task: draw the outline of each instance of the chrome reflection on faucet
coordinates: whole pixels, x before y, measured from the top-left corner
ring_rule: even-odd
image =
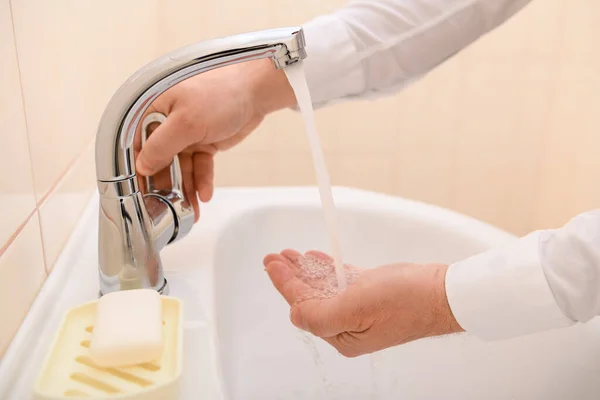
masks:
[[[177,156],[171,166],[172,189],[168,190],[157,190],[151,177],[146,179],[146,190],[143,194],[136,175],[133,142],[139,126],[143,144],[146,138],[148,128],[154,123],[162,123],[166,117],[158,113],[149,114],[141,121],[144,112],[159,95],[178,83],[203,72],[236,63],[270,57],[278,70],[306,58],[304,38],[301,28],[282,28],[225,37],[184,47],[155,60],[139,70],[122,85],[113,96],[106,108],[99,124],[96,141],[96,167],[100,202],[98,252],[100,287],[100,295],[115,291],[138,288],[151,288],[163,293],[168,293],[167,281],[164,276],[160,255],[161,248],[186,236],[194,225],[194,212],[189,202],[184,198],[181,173]]]

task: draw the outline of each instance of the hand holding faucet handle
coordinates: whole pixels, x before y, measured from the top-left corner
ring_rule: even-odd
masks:
[[[178,154],[180,167],[183,180],[183,190],[186,201],[193,207],[195,216],[195,222],[197,222],[199,215],[199,205],[196,190],[193,179],[193,153],[188,151],[184,151]],[[172,186],[171,171],[170,164],[155,173],[147,175],[153,177],[154,188],[160,190],[170,190]],[[145,194],[149,193],[146,176],[138,173],[137,178],[141,192]],[[141,139],[141,129],[137,130],[134,145],[136,160],[142,148]],[[154,122],[147,127],[148,138],[160,125],[160,123]]]
[[[96,137],[96,175],[100,197],[98,233],[98,266],[101,295],[123,289],[123,274],[131,270],[138,285],[166,293],[168,285],[163,272],[160,253],[165,246],[186,237],[198,216],[198,194],[202,202],[210,201],[213,191],[213,158],[217,151],[226,149],[238,143],[258,125],[266,113],[271,111],[287,97],[270,89],[277,83],[286,82],[285,74],[274,72],[306,58],[303,30],[297,26],[241,34],[193,44],[173,51],[140,68],[122,84],[109,101],[100,120]],[[148,183],[145,194],[139,190],[137,174],[143,175]],[[153,121],[161,123],[148,138],[147,131]],[[162,170],[171,166],[171,179],[166,179],[168,172]],[[248,64],[226,68],[231,65],[244,62]],[[164,183],[170,180],[171,184],[165,188]],[[139,153],[136,160],[136,143]]]
[[[167,116],[167,120],[155,128],[140,152],[141,141],[139,131],[136,140],[136,170],[143,176],[154,175],[156,188],[170,188],[169,166],[175,155],[179,155],[185,193],[194,208],[196,220],[199,216],[199,205],[196,192],[201,202],[210,202],[214,188],[214,157],[217,152],[227,150],[244,140],[262,121],[267,114],[283,108],[296,106],[296,99],[283,71],[276,70],[271,61],[264,59],[236,64],[207,72],[188,79],[172,87],[156,99],[144,114],[159,112]]]

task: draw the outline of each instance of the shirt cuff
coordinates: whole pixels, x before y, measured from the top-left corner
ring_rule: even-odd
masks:
[[[356,62],[357,49],[344,22],[334,14],[318,17],[303,25],[303,30],[305,35],[307,56],[303,61],[307,82],[314,107],[318,108],[361,93],[365,87],[365,78],[361,63]]]
[[[575,324],[572,320],[566,317],[557,304],[545,277],[539,258],[538,245],[540,232],[535,232],[504,247],[488,251],[451,265],[446,273],[446,291],[450,307],[457,321],[465,331],[484,340],[496,340],[512,338],[550,329],[566,327]]]

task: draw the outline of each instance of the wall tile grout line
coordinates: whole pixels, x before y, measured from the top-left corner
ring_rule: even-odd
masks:
[[[84,145],[80,154],[73,158],[73,159],[67,166],[45,195],[40,199],[36,206],[40,228],[40,232],[42,247],[42,251],[44,258],[44,265],[46,274],[50,274],[53,266],[47,264],[46,252],[41,214],[40,209],[50,197],[50,196],[54,194],[59,185],[65,180],[67,176],[78,162],[82,160],[87,148],[94,142],[95,138],[94,136]]]
[[[82,158],[84,152],[83,152],[74,158],[60,175],[47,192],[36,204],[34,208],[31,212],[19,226],[7,241],[3,245],[0,249],[0,257],[14,241],[18,235],[29,222],[35,213],[39,214],[39,210],[50,196],[54,193],[56,189],[62,182],[66,176],[71,170],[76,163]],[[41,217],[38,216],[40,225],[40,235],[42,228],[41,221]],[[84,150],[91,142],[93,139],[89,143],[84,146]],[[42,245],[43,243],[43,234],[42,236]],[[44,267],[47,269],[47,266]]]
[[[86,149],[95,139],[93,136],[82,148],[81,153],[74,157],[65,168],[58,177],[47,192],[37,201],[36,206],[37,209],[40,209],[48,199],[55,191],[75,165],[82,159]]]
[[[5,252],[19,235],[24,228],[29,222],[36,212],[38,212],[38,208],[36,206],[31,213],[26,217],[24,221],[15,231],[2,247],[0,247],[0,259]]]
[[[46,255],[46,251],[44,241],[43,229],[42,227],[41,214],[37,208],[37,214],[39,229],[39,233],[41,244],[42,255],[44,262],[44,271],[47,277],[49,273],[49,271],[51,266],[48,265],[46,261],[47,259]]]
[[[19,53],[17,43],[17,38],[14,19],[12,7],[12,0],[9,3],[10,16],[12,27],[13,35],[13,39],[15,55],[17,63],[17,67],[19,83],[19,87],[21,92],[21,100],[23,112],[25,127],[27,135],[27,143],[30,161],[32,160],[31,142],[29,134],[29,128],[28,123],[27,110],[25,100],[25,94],[23,88],[23,82],[21,73],[21,69],[19,57]],[[35,184],[35,180],[32,163],[30,162],[29,169],[30,167],[30,175],[33,181],[33,190],[35,198],[37,199],[37,194]]]
[[[12,4],[12,0],[9,0],[9,10],[13,36],[13,40],[15,56],[17,63],[17,67],[19,83],[25,128],[27,136],[27,147],[29,154],[30,161],[32,157],[31,142],[29,134],[29,130],[25,97],[22,81],[21,69],[19,57],[19,53],[17,43],[17,37]],[[34,215],[38,211],[37,198],[37,194],[35,184],[35,180],[32,162],[29,163],[30,175],[32,180],[33,192],[36,203],[35,207],[11,236],[0,248],[0,258],[14,241]],[[44,260],[44,268],[47,269]],[[41,224],[40,226],[40,236],[41,234]]]
[[[75,164],[81,160],[86,151],[82,151],[79,155],[74,158],[60,175],[47,192],[40,200],[36,202],[36,205],[29,215],[25,219],[6,242],[0,248],[0,257],[2,257],[3,253],[7,250],[27,224],[28,224],[33,216],[37,213],[39,222],[42,245],[42,251],[44,254],[44,264],[46,259],[45,256],[44,241],[42,231],[42,224],[41,220],[40,209],[51,195],[55,192],[56,188],[60,185],[70,171],[71,171]],[[82,149],[86,149],[96,138],[92,138]],[[44,266],[47,273],[50,266],[44,265]]]

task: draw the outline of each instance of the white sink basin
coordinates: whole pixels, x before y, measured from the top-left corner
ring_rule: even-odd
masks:
[[[186,320],[184,373],[181,399],[239,400],[272,399],[518,399],[596,399],[600,390],[600,328],[597,321],[569,329],[495,343],[484,343],[465,335],[419,341],[370,356],[346,359],[322,342],[298,331],[288,320],[289,308],[271,285],[261,263],[265,254],[287,248],[329,250],[316,188],[273,188],[269,189],[225,189],[218,191],[213,201],[202,209],[202,218],[189,237],[163,250],[163,260],[172,295],[184,299]],[[430,262],[451,262],[515,238],[487,225],[441,209],[399,199],[351,189],[337,188],[334,193],[341,220],[342,248],[346,262],[366,267],[397,261]],[[63,312],[72,306],[96,298],[98,283],[96,262],[97,204],[94,199],[0,366],[0,399],[29,399],[34,380]]]

